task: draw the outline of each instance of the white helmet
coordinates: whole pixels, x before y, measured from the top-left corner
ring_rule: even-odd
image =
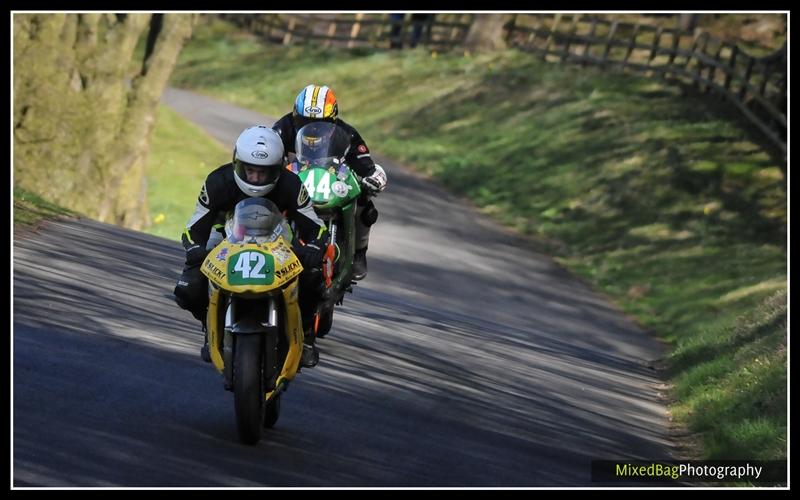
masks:
[[[247,195],[253,197],[259,197],[268,193],[274,188],[285,165],[286,161],[283,143],[278,133],[266,126],[260,125],[247,128],[241,133],[236,142],[233,154],[234,178],[239,188]]]

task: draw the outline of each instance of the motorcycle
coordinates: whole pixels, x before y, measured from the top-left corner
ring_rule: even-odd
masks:
[[[354,172],[344,162],[350,143],[349,135],[340,127],[330,122],[313,122],[303,127],[297,132],[295,150],[296,157],[289,165],[289,169],[298,175],[305,186],[317,214],[325,223],[330,233],[330,243],[322,269],[326,289],[318,306],[313,330],[318,338],[324,337],[332,328],[334,307],[343,303],[345,293],[352,292],[352,287],[356,282],[352,280],[356,230],[355,221],[357,200],[361,194],[360,183]]]
[[[247,444],[255,444],[260,440],[262,428],[270,428],[278,421],[281,395],[298,372],[302,353],[303,333],[298,299],[299,285],[298,278],[303,268],[292,248],[293,233],[289,224],[273,202],[264,198],[248,198],[238,203],[225,227],[225,238],[210,251],[202,266],[202,271],[209,279],[209,304],[207,316],[208,344],[212,364],[223,377],[225,389],[233,392],[237,430],[240,441]]]

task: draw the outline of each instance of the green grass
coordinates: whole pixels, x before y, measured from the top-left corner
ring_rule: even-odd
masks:
[[[476,55],[466,53],[434,54],[421,49],[399,52],[268,46],[221,23],[199,24],[173,75],[172,85],[189,88],[277,117],[289,111],[296,93],[310,82],[329,84],[337,94],[341,117],[358,128],[371,148],[432,176],[453,191],[466,196],[502,224],[538,238],[562,265],[596,286],[641,323],[672,346],[668,362],[677,400],[673,408],[678,421],[703,434],[707,458],[732,458],[746,452],[756,457],[785,458],[785,358],[779,354],[786,330],[782,323],[741,335],[743,316],[766,319],[768,302],[787,288],[787,191],[779,161],[725,103],[661,81],[595,69],[551,64],[517,51]],[[769,351],[770,367],[765,373],[747,353],[762,348]],[[744,405],[759,398],[763,403],[748,409]]]
[[[674,353],[672,370],[678,378],[676,394],[679,402],[675,408],[675,415],[689,422],[693,429],[704,433],[707,456],[737,459],[764,459],[786,458],[787,404],[786,392],[787,376],[787,295],[785,290],[773,294],[747,313],[703,331],[698,336],[683,343]]]
[[[49,202],[37,195],[20,187],[15,186],[13,193],[14,198],[13,209],[13,221],[15,228],[31,228],[44,221],[55,219],[66,216],[71,217],[79,216],[76,212],[72,211]]]
[[[199,192],[207,175],[214,169],[230,160],[231,152],[206,134],[203,130],[178,115],[168,108],[161,106],[158,111],[157,120],[147,164],[148,197],[151,225],[145,232],[179,241],[186,223],[194,210]]]

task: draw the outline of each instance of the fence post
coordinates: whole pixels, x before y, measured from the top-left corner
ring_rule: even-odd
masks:
[[[285,45],[289,45],[291,42],[291,40],[294,28],[296,24],[296,20],[292,17],[289,21],[286,32],[283,39],[282,44]]]
[[[730,86],[732,79],[732,77],[735,71],[736,60],[739,50],[738,45],[733,45],[732,47],[731,54],[728,65],[728,69],[726,72],[726,76],[724,84],[724,88],[728,91],[730,91]]]
[[[475,21],[475,14],[458,14],[458,17],[452,21],[458,24],[458,26],[454,26],[450,31],[450,38],[448,39],[451,47],[458,43],[463,44],[466,39],[470,28]],[[466,19],[463,18],[467,15]],[[428,41],[430,42],[430,37]]]
[[[552,26],[544,47],[542,56],[545,61],[549,51],[549,48],[552,42],[562,15],[560,13],[555,15],[554,22]]]
[[[688,71],[691,61],[694,56],[698,43],[699,39],[703,32],[699,31],[696,31],[692,41],[692,45],[687,56],[684,62],[684,69]]]
[[[337,25],[335,21],[332,21],[329,25],[328,29],[326,35],[327,33],[328,40],[327,38],[324,44],[324,47],[330,47],[332,42],[332,37],[335,35],[336,31]]]
[[[698,30],[695,35],[690,52],[685,62],[685,67],[687,70],[692,58],[695,57],[701,42],[701,39],[706,39],[708,35],[706,32]]]
[[[634,31],[629,42],[626,54],[622,62],[624,68],[627,63],[631,55],[633,50],[636,43],[636,38],[638,35],[640,28],[640,24],[635,24]]]
[[[507,24],[506,44],[511,45],[513,38],[513,31],[514,33],[516,19],[518,14],[512,14],[511,18]]]
[[[454,26],[450,31],[450,34],[448,39],[449,41],[454,43],[458,38],[458,28]],[[457,20],[460,21],[460,18]]]
[[[669,58],[667,63],[667,67],[672,67],[679,48],[680,40],[683,34],[680,30],[675,30],[673,33],[673,39],[670,53]]]
[[[614,20],[612,23],[611,27],[607,36],[606,45],[601,61],[601,66],[605,66],[608,56],[610,51],[611,43],[615,34],[618,25],[618,21]]]
[[[759,87],[759,94],[766,99],[766,87],[769,77],[771,73],[771,68],[767,63],[763,63],[763,71],[762,75],[763,79]]]
[[[361,21],[364,15],[363,13],[357,13],[355,17],[355,22],[351,29],[350,36],[350,40],[348,41],[347,48],[353,48],[355,40],[354,40],[358,35],[361,25],[360,21]]]
[[[698,62],[696,73],[698,78],[696,82],[698,90],[704,93],[708,91],[708,85],[704,85],[702,77],[702,72],[707,65],[698,56],[697,60]],[[703,32],[701,36],[703,37],[703,41],[702,46],[699,50],[699,54],[703,55],[707,55],[706,50],[710,36],[707,32]]]
[[[778,99],[776,103],[778,110],[783,112],[784,115],[787,115],[787,76],[784,72],[778,85]]]
[[[592,22],[589,35],[588,34],[586,45],[584,46],[583,55],[585,59],[581,63],[584,67],[591,57],[591,46],[594,41],[594,39],[596,32],[597,21],[597,17],[592,17]]]
[[[538,20],[538,18],[534,16],[533,20],[534,20],[535,24],[529,33],[527,38],[523,45],[524,47],[533,46],[535,45],[535,40],[537,36],[538,32],[542,25]]]
[[[714,81],[716,73],[717,67],[722,65],[721,55],[724,45],[723,43],[720,43],[719,47],[715,55],[715,60],[717,64],[711,65],[708,76],[708,80],[709,84],[706,89],[706,91],[710,90]]]
[[[746,94],[748,90],[748,86],[755,60],[753,57],[747,55],[748,59],[746,66],[745,73],[743,77],[742,84],[739,93],[739,100],[744,103]]]
[[[579,15],[573,13],[570,27],[569,32],[565,40],[564,47],[562,51],[561,57],[561,61],[565,61],[569,55],[569,49],[571,45],[572,40],[576,32],[577,28],[577,24],[579,20]]]
[[[704,32],[697,30],[695,32],[693,43],[690,51],[686,57],[686,61],[684,63],[684,69],[688,72],[692,60],[696,55],[696,50],[698,46],[699,42],[701,36],[703,36]],[[691,83],[696,89],[699,83],[693,78]],[[698,59],[698,67],[702,64]]]
[[[648,66],[655,59],[659,45],[660,39],[662,35],[662,27],[659,26],[656,31],[651,49],[651,52],[648,61]]]

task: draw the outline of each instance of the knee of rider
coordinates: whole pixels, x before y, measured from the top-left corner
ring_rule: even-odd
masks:
[[[190,309],[194,307],[204,307],[208,300],[207,288],[204,280],[188,278],[185,280],[183,276],[179,280],[173,292],[179,305],[185,309]]]
[[[174,292],[175,299],[179,306],[184,309],[190,310],[198,307],[202,307],[204,300],[208,298],[200,295],[195,289],[184,287],[176,286]]]
[[[173,292],[175,301],[181,308],[187,310],[192,308],[192,302],[190,298],[187,294],[185,288],[179,285],[175,287]]]
[[[378,217],[378,212],[372,200],[370,200],[357,215],[358,220],[367,228],[371,227],[377,221]]]

